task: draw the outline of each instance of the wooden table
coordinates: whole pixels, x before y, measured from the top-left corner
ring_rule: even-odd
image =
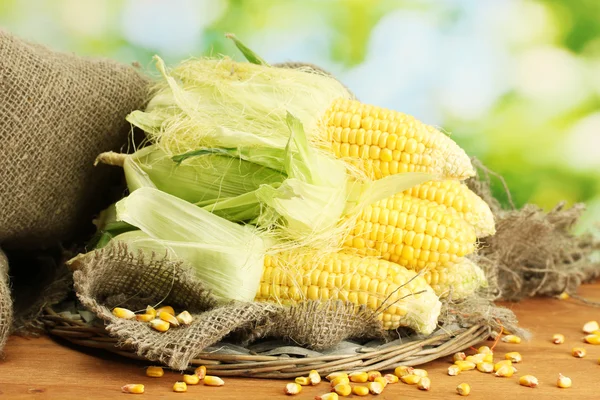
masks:
[[[496,348],[497,359],[509,351],[520,351],[524,360],[518,367],[518,373],[510,378],[499,378],[476,371],[469,371],[453,377],[447,375],[448,359],[428,363],[423,368],[427,369],[433,385],[429,392],[421,392],[416,387],[403,384],[389,385],[378,399],[436,399],[459,398],[454,389],[459,383],[466,382],[472,386],[471,399],[600,399],[600,346],[583,344],[581,328],[587,320],[600,320],[600,309],[582,305],[572,300],[532,299],[518,304],[507,304],[518,316],[522,326],[530,329],[534,336],[532,341],[519,344],[508,344],[500,342]],[[220,387],[190,386],[186,394],[178,394],[171,391],[172,384],[177,380],[178,373],[168,371],[163,378],[149,378],[144,375],[144,365],[109,354],[89,349],[81,349],[47,337],[32,339],[12,337],[6,348],[6,359],[0,363],[0,398],[99,399],[130,395],[120,394],[120,387],[127,383],[143,383],[146,387],[145,398],[177,398],[228,399],[237,398],[246,400],[287,398],[283,393],[284,381],[270,380],[225,378],[226,386]],[[295,399],[310,399],[327,391],[328,383],[322,383],[315,387],[306,387]],[[518,386],[518,376],[532,374],[539,378],[540,386],[534,389]],[[594,300],[600,300],[600,283],[582,286],[580,294]],[[555,384],[559,371],[573,379],[573,388],[559,389]],[[578,360],[569,354],[574,346],[586,347],[587,357]],[[553,345],[550,340],[553,333],[563,333],[567,339],[563,345]]]

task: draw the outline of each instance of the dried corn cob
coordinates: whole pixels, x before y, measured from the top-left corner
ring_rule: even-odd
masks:
[[[313,252],[296,250],[265,257],[265,268],[256,300],[278,302],[285,304],[294,304],[304,300],[325,300],[336,299],[366,306],[372,310],[378,310],[378,316],[386,329],[394,329],[400,326],[408,326],[421,333],[430,333],[435,329],[440,308],[440,302],[435,294],[422,277],[394,263],[375,258],[358,256],[354,254],[332,253],[317,257]]]
[[[454,300],[458,300],[466,298],[473,294],[476,290],[485,285],[486,281],[485,274],[482,269],[470,260],[466,258],[461,258],[456,262],[425,270],[423,276],[426,281],[432,288],[437,295],[443,298],[450,296]]]

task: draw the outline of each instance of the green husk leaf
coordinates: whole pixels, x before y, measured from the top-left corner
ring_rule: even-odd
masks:
[[[254,64],[261,65],[269,67],[270,65],[263,59],[257,54],[246,46],[232,33],[227,33],[225,37],[232,40],[239,51],[243,54],[247,61]]]

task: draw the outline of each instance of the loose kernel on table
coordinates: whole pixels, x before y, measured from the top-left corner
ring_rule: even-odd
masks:
[[[410,375],[414,369],[413,367],[403,366],[399,366],[395,368],[394,373],[396,376],[400,378],[405,375]]]
[[[164,371],[162,367],[154,366],[147,367],[146,374],[149,377],[161,377],[164,375]]]
[[[134,319],[136,316],[134,312],[128,309],[119,307],[115,307],[112,311],[112,314],[118,318],[125,319]]]
[[[335,372],[326,376],[326,379],[329,381],[331,381],[336,378],[342,376],[348,378],[348,374],[347,374],[343,372]]]
[[[400,378],[404,384],[405,383],[411,385],[417,384],[421,378],[420,376],[414,375],[405,375]]]
[[[388,384],[387,380],[383,377],[379,377],[375,378],[374,382],[378,382],[382,384],[384,388],[388,385]]]
[[[311,384],[310,381],[309,377],[296,377],[294,382],[302,386],[307,386]]]
[[[360,383],[364,383],[368,381],[368,376],[366,372],[362,371],[356,371],[358,372],[353,372],[348,375],[349,379],[351,382]]]
[[[469,395],[471,390],[470,386],[466,383],[462,383],[458,385],[456,389],[458,394],[462,396],[467,396]]]
[[[352,389],[352,393],[358,396],[367,396],[369,393],[369,388],[365,386],[359,385],[358,386],[354,386]]]
[[[495,376],[500,377],[511,377],[514,373],[515,371],[512,366],[504,365],[498,369],[495,373]]]
[[[595,321],[589,321],[584,324],[583,328],[583,332],[587,334],[589,334],[597,330],[600,330],[600,327],[597,321],[593,320]]]
[[[188,391],[187,390],[187,384],[184,382],[176,382],[173,386],[173,391],[179,393]]]
[[[467,356],[465,360],[463,361],[468,361],[472,362],[476,364],[483,362],[487,354],[479,353],[478,354]]]
[[[415,375],[422,377],[424,377],[428,376],[428,372],[426,370],[422,369],[413,369],[412,374]]]
[[[519,378],[519,384],[523,386],[535,388],[539,385],[538,379],[535,376],[531,375],[524,375]]]
[[[309,373],[308,377],[311,385],[316,385],[320,383],[321,381],[321,377],[319,373],[315,370],[311,370]]]
[[[501,338],[503,339],[501,339],[503,342],[517,344],[521,343],[521,338],[518,336],[514,335],[510,334],[512,335],[507,335]]]
[[[328,393],[320,395],[315,396],[315,400],[338,400],[339,398],[338,394],[334,392],[330,392],[332,393]]]
[[[195,374],[187,374],[183,375],[183,381],[188,385],[197,385],[200,381],[199,377]]]
[[[552,342],[555,344],[560,344],[564,343],[565,340],[565,336],[562,334],[554,334],[552,338]]]
[[[457,361],[456,360],[455,365],[459,367],[461,371],[465,371],[472,370],[476,368],[476,364],[474,362],[470,361]]]
[[[584,348],[578,347],[576,347],[572,349],[572,356],[578,358],[582,358],[586,356],[586,351]]]
[[[495,364],[494,365],[494,371],[497,371],[502,367],[506,365],[508,366],[512,366],[512,361],[508,360],[504,360],[500,361]]]
[[[340,376],[330,381],[330,384],[332,388],[339,384],[349,384],[350,382],[348,377]]]
[[[381,372],[377,371],[367,371],[368,379],[369,381],[373,382],[375,378],[380,377],[382,376]]]
[[[379,382],[368,382],[367,385],[368,388],[370,393],[376,395],[380,394],[382,393],[384,389],[383,385]]]
[[[333,389],[334,392],[343,397],[348,396],[351,394],[352,390],[351,386],[348,384],[337,384]]]
[[[150,321],[150,326],[154,329],[160,332],[164,332],[168,331],[170,327],[169,323],[160,319],[157,318]]]
[[[522,361],[522,357],[520,353],[516,352],[510,352],[505,354],[505,358],[506,360],[510,360],[513,363],[518,363]]]
[[[486,362],[493,363],[494,359],[493,357],[493,353],[489,353],[484,355],[483,362]]]
[[[202,380],[204,379],[206,375],[206,371],[207,371],[205,366],[198,366],[194,371],[194,372],[198,377],[201,381]]]
[[[478,364],[477,363],[477,367],[478,371],[486,373],[490,373],[494,371],[494,364],[489,362],[483,362]]]
[[[572,386],[572,380],[568,377],[565,376],[559,373],[559,375],[557,381],[557,386],[560,388],[568,388]]]
[[[429,377],[421,377],[421,378],[417,384],[417,388],[421,390],[427,391],[431,389],[430,388],[431,382]]]
[[[461,371],[460,367],[459,367],[456,365],[452,365],[448,367],[448,375],[451,376],[458,376]]]
[[[458,352],[453,355],[453,362],[460,361],[464,361],[466,358],[466,356],[464,352]]]
[[[393,374],[386,374],[382,377],[385,379],[386,379],[387,383],[390,384],[398,383],[399,381],[399,377]]]
[[[557,297],[561,300],[566,300],[570,298],[569,294],[565,292],[563,292]]]
[[[490,347],[486,346],[481,346],[480,348],[479,346],[478,353],[481,354],[493,354],[493,352]]]
[[[585,342],[595,345],[600,344],[600,335],[593,334],[589,334],[584,337]]]
[[[122,392],[126,393],[135,394],[143,394],[145,390],[145,388],[143,384],[128,384],[121,387]]]
[[[302,390],[302,386],[296,383],[287,383],[284,389],[284,393],[287,395],[294,395],[299,394]]]
[[[208,376],[207,374],[203,380],[204,385],[209,386],[222,386],[224,385],[224,381],[220,378],[216,376]]]
[[[188,311],[184,311],[182,312],[176,316],[176,320],[182,325],[190,325],[193,320],[193,318],[189,312]]]

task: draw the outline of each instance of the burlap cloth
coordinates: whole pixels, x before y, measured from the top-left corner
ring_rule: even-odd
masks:
[[[8,261],[2,250],[0,248],[0,354],[8,337],[12,319],[12,301],[9,287],[8,270]]]

